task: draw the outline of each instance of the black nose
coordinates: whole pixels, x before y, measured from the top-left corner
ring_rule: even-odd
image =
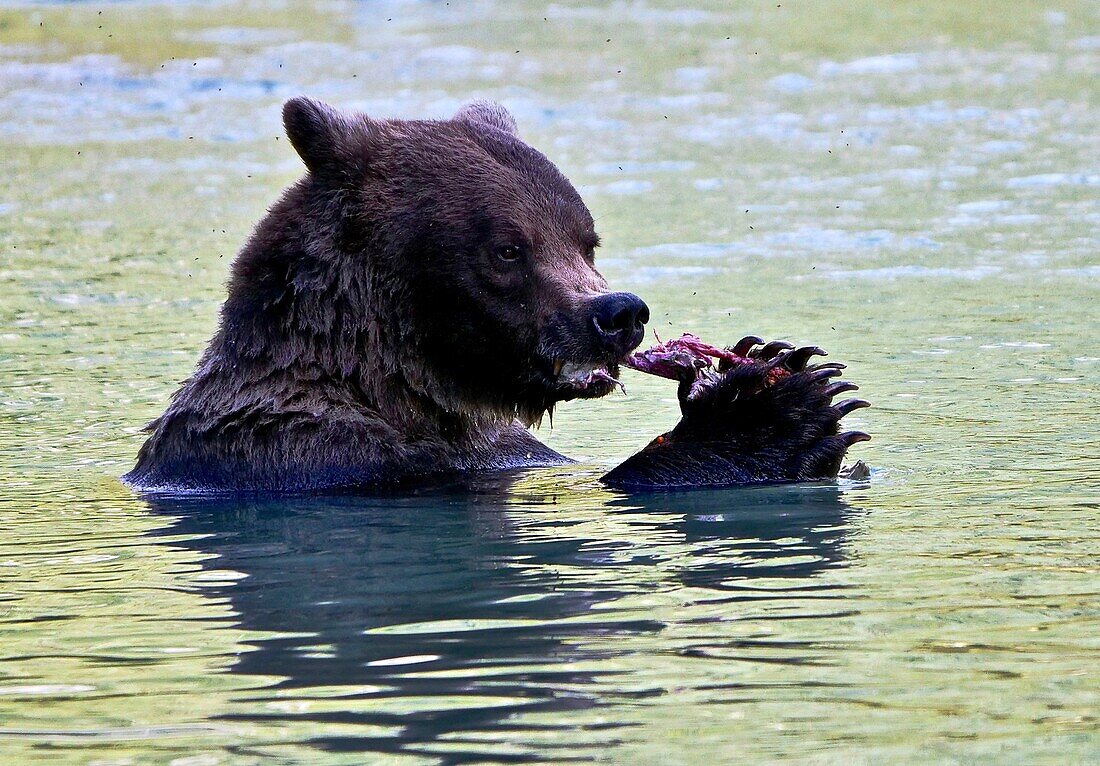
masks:
[[[593,323],[600,340],[614,351],[624,354],[636,347],[642,340],[644,333],[644,325],[649,320],[650,314],[648,307],[642,299],[631,293],[619,292],[602,296],[593,302]]]

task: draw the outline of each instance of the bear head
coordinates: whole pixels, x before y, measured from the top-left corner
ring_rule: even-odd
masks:
[[[384,120],[339,111],[312,99],[294,98],[283,107],[286,133],[310,171],[306,181],[324,202],[314,207],[319,218],[326,216],[345,285],[360,285],[371,294],[357,301],[361,316],[343,316],[344,323],[376,325],[373,350],[418,393],[454,413],[494,413],[534,423],[558,401],[603,396],[615,388],[619,361],[640,343],[650,311],[638,296],[610,290],[593,263],[598,239],[592,216],[574,187],[550,160],[519,138],[514,118],[501,105],[485,102],[470,103],[449,120]]]

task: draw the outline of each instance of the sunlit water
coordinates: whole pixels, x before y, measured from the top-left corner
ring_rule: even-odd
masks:
[[[418,3],[37,5],[0,10],[0,144],[3,162],[0,280],[0,760],[7,763],[501,762],[595,760],[623,763],[1100,763],[1100,439],[1098,10],[1094,3],[871,3],[835,3]],[[542,437],[585,461],[573,468],[500,477],[459,492],[401,498],[292,500],[267,503],[144,502],[118,483],[142,440],[137,427],[158,413],[211,334],[229,259],[274,196],[300,169],[277,124],[280,101],[303,92],[379,115],[445,116],[471,96],[498,98],[583,191],[606,243],[598,261],[612,283],[648,299],[657,332],[730,340],[748,332],[825,344],[876,405],[847,419],[876,438],[856,451],[875,468],[870,483],[628,497],[601,489],[597,475],[676,420],[673,390],[659,381],[627,376],[629,395],[564,407]]]

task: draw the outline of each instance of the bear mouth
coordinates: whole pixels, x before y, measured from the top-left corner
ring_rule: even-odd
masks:
[[[723,369],[752,361],[740,347],[736,349],[715,347],[690,334],[685,334],[680,338],[663,342],[659,338],[653,347],[627,355],[618,361],[606,362],[576,362],[558,358],[550,362],[552,386],[562,398],[595,398],[606,395],[618,387],[625,395],[626,387],[618,378],[620,365],[647,374],[690,383],[689,399],[716,384]],[[759,340],[752,335],[744,340]]]
[[[617,362],[577,362],[557,359],[552,362],[552,379],[555,389],[571,398],[596,398],[608,394],[617,387],[625,393],[625,387],[618,379],[619,367]]]

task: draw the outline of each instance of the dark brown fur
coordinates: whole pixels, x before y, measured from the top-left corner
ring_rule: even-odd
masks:
[[[523,428],[560,400],[578,395],[558,389],[549,368],[554,358],[614,362],[610,353],[591,340],[588,306],[608,290],[591,259],[597,240],[591,216],[570,182],[542,155],[517,138],[513,118],[496,104],[473,104],[446,121],[377,120],[341,113],[309,99],[294,99],[283,109],[287,133],[310,171],[267,213],[234,263],[219,327],[190,379],[178,390],[166,412],[148,427],[152,432],[127,480],[139,488],[235,490],[298,490],[395,485],[456,471],[566,462],[564,458],[538,442]],[[522,263],[504,263],[499,248],[515,244],[523,249]],[[598,386],[584,395],[607,393]]]
[[[638,297],[610,291],[592,263],[598,241],[591,216],[574,188],[550,161],[518,138],[514,119],[500,106],[475,102],[444,121],[372,120],[302,98],[288,102],[283,113],[288,136],[309,170],[269,212],[235,261],[217,333],[164,414],[148,426],[151,433],[126,481],[143,490],[275,491],[376,490],[442,480],[465,472],[564,463],[568,459],[541,444],[525,429],[560,401],[609,393],[618,362],[640,342],[649,311]],[[804,369],[807,355],[797,352],[773,362],[774,351],[790,345],[772,343],[751,366],[730,372],[705,397],[689,402],[681,385],[682,424],[603,477],[610,485],[633,489],[812,480],[835,476],[848,446],[867,435],[837,430],[839,419],[864,401],[830,403],[839,389],[827,383],[839,368]],[[791,377],[774,386],[762,383],[776,363],[788,364]],[[605,374],[580,386],[572,375],[597,365]]]

